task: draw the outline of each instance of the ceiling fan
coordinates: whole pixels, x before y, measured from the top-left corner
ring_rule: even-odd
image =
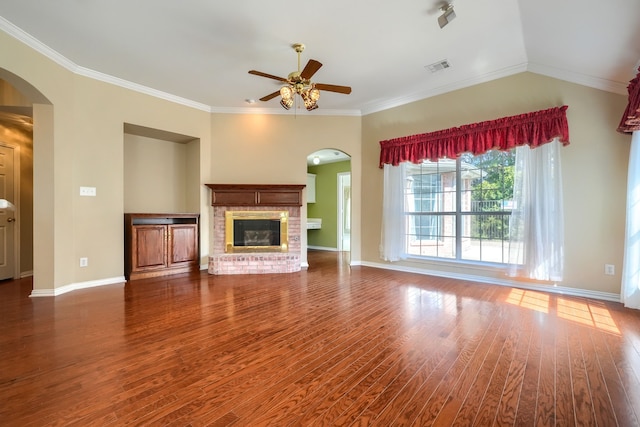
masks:
[[[323,66],[320,62],[310,59],[302,70],[300,68],[300,56],[305,48],[304,44],[298,43],[292,45],[298,56],[298,66],[297,71],[290,72],[287,78],[280,77],[254,70],[250,70],[249,74],[265,77],[286,83],[280,90],[260,98],[260,101],[268,101],[280,95],[281,99],[280,103],[282,107],[288,110],[294,103],[294,96],[297,92],[302,98],[306,109],[310,111],[317,108],[317,101],[320,96],[320,90],[345,94],[351,94],[351,87],[311,82],[311,77]]]

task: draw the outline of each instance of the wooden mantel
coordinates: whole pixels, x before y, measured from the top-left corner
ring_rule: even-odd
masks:
[[[212,206],[302,206],[302,191],[307,185],[295,185],[261,184],[206,184],[212,191]]]

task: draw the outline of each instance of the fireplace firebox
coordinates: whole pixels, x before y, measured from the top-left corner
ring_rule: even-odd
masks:
[[[252,252],[288,252],[288,211],[225,211],[225,253]]]

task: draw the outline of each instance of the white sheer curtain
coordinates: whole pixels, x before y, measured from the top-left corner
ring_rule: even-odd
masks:
[[[406,164],[402,163],[398,166],[392,166],[388,164],[384,164],[383,210],[382,221],[380,253],[381,258],[386,261],[396,261],[406,258],[406,246],[405,225],[404,187],[406,180]]]
[[[560,146],[559,140],[555,139],[553,141],[533,149],[526,145],[516,148],[516,158],[514,184],[514,209],[510,220],[509,275],[548,281],[561,281],[563,277],[564,251],[564,227]]]
[[[622,301],[625,306],[631,308],[640,309],[640,131],[633,131],[632,138],[628,170],[627,193],[626,222],[625,245],[622,278]]]

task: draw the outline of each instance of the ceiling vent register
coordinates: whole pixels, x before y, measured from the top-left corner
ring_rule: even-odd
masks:
[[[451,65],[448,60],[445,59],[426,66],[426,67],[431,73],[435,73],[451,67]]]

